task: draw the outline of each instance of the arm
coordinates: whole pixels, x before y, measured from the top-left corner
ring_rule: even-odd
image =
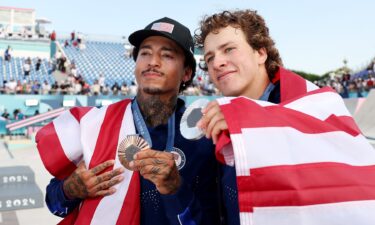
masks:
[[[85,168],[84,162],[81,162],[76,170],[65,180],[59,180],[55,178],[52,179],[47,187],[46,199],[46,203],[50,211],[55,215],[62,217],[64,217],[74,210],[79,205],[83,199],[114,194],[116,190],[113,186],[117,184],[123,180],[122,174],[124,170],[122,167],[117,169],[100,174],[104,170],[114,164],[114,160],[109,160],[89,170]]]
[[[66,197],[63,190],[63,181],[55,178],[52,178],[46,189],[46,199],[45,199],[47,206],[51,213],[52,213],[57,216],[61,217],[65,217],[66,216],[74,210],[80,204],[82,200],[80,199],[75,199],[71,200]]]

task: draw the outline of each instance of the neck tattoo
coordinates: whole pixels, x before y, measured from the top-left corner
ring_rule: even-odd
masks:
[[[177,102],[177,95],[173,96],[167,100],[162,100],[159,95],[144,96],[140,93],[138,93],[136,99],[145,122],[147,126],[155,127],[162,124],[167,124],[169,118],[172,114],[176,106]]]

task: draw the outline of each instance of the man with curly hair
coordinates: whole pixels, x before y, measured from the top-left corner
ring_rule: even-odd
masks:
[[[204,63],[199,66],[207,71],[212,81],[224,96],[232,96],[237,98],[223,98],[210,102],[202,112],[204,116],[197,124],[205,133],[207,138],[212,138],[216,146],[216,158],[225,164],[222,170],[223,199],[227,215],[227,224],[250,224],[254,225],[271,224],[370,224],[375,222],[375,217],[371,211],[375,206],[375,193],[371,187],[375,182],[364,177],[375,175],[375,152],[362,135],[339,95],[329,88],[320,89],[310,82],[283,68],[281,58],[264,20],[255,10],[238,10],[236,11],[224,11],[204,18],[195,36],[197,43],[204,49]]]

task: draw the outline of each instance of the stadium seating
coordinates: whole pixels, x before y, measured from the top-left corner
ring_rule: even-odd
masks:
[[[129,84],[134,80],[134,60],[125,56],[125,49],[122,43],[101,42],[89,41],[85,43],[85,49],[81,50],[76,47],[70,46],[63,48],[66,56],[70,61],[75,63],[77,67],[78,73],[82,75],[91,86],[97,78],[98,79],[101,73],[106,77],[106,83],[111,87],[116,81],[119,85],[125,82]]]
[[[134,82],[134,70],[135,64],[132,58],[127,57],[125,54],[125,49],[122,43],[89,41],[85,43],[86,48],[82,50],[71,45],[63,49],[68,59],[76,64],[78,73],[82,75],[86,81],[91,85],[94,83],[95,79],[98,79],[100,74],[103,74],[106,78],[106,82],[110,87],[116,82],[121,85],[125,81],[129,86],[133,80]],[[197,75],[204,75],[205,72],[197,68]],[[61,45],[63,46],[63,41],[61,41]]]
[[[10,62],[6,62],[3,58],[0,58],[0,81],[2,84],[4,80],[8,81],[12,79],[22,81],[24,80],[29,81],[37,81],[41,83],[45,81],[52,84],[54,81],[54,77],[49,74],[50,68],[47,59],[42,59],[42,63],[39,71],[35,71],[35,65],[37,61],[37,58],[31,58],[31,62],[30,75],[26,77],[24,76],[23,65],[27,58],[21,57],[12,57]]]

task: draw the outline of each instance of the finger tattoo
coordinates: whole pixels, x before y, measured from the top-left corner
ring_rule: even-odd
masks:
[[[151,172],[153,174],[158,174],[160,170],[160,167],[152,167]]]

